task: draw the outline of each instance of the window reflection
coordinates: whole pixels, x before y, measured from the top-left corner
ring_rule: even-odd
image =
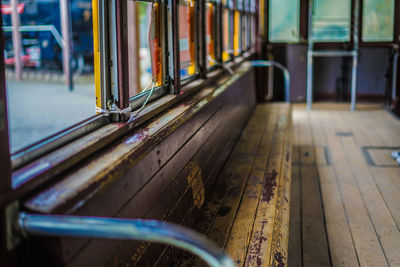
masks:
[[[10,149],[13,153],[48,136],[65,129],[95,114],[95,97],[93,51],[92,0],[57,1],[53,0],[43,1],[14,1],[2,1],[1,7],[4,37],[4,63],[6,67],[6,84],[10,130]],[[63,60],[63,50],[68,51],[66,44],[70,44],[69,54],[70,60],[70,71],[73,83],[69,89],[65,84],[68,79],[68,60]],[[64,7],[65,16],[63,21],[61,14]],[[14,10],[12,3],[17,6]],[[13,25],[16,29],[13,33]],[[64,25],[66,31],[62,30]]]

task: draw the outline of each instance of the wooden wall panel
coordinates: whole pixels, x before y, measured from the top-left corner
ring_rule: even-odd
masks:
[[[190,226],[214,182],[228,154],[240,132],[255,102],[254,91],[254,75],[252,71],[245,74],[219,97],[209,104],[199,113],[156,146],[146,157],[105,193],[93,200],[86,206],[79,210],[78,215],[94,215],[111,216],[127,218],[140,218],[165,220]],[[62,244],[68,266],[114,266],[134,264],[141,266],[153,265],[166,246],[137,242],[85,240],[78,241],[69,239]],[[123,191],[123,183],[127,187],[130,179],[136,180],[138,174],[145,176],[152,172],[154,162],[158,162],[160,168],[142,188],[133,186],[127,191]],[[122,206],[119,199],[127,197],[123,195],[132,197]],[[100,255],[93,258],[89,255]]]
[[[254,71],[251,69],[245,72],[220,95],[203,106],[187,121],[175,129],[174,121],[168,126],[174,129],[171,134],[166,135],[160,140],[150,140],[149,144],[138,156],[138,161],[111,185],[87,201],[67,206],[63,205],[50,212],[89,216],[99,216],[129,218],[140,218],[166,220],[185,225],[189,227],[199,213],[202,203],[208,196],[207,195],[242,129],[255,103]],[[62,261],[53,261],[54,257],[44,257],[36,258],[32,255],[32,263],[38,263],[42,265],[63,266],[123,266],[137,263],[139,266],[153,264],[159,257],[165,247],[139,242],[90,240],[86,239],[61,238],[59,239],[48,239],[54,249],[52,253],[57,255],[57,259]],[[34,247],[39,241],[34,241],[29,244]],[[45,243],[46,237],[39,240]],[[130,139],[129,135],[124,142]]]

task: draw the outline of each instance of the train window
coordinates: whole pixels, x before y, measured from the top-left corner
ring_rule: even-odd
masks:
[[[233,1],[231,0],[224,0],[222,1],[223,5],[222,24],[223,30],[222,28],[223,34],[223,47],[222,58],[223,62],[229,61],[233,52],[233,10],[232,12],[233,6]]]
[[[394,20],[394,0],[364,0],[363,5],[362,35],[362,40],[368,42],[389,42],[393,40]]]
[[[269,40],[272,42],[295,42],[299,41],[299,17],[300,11],[299,0],[271,0],[269,3]]]
[[[342,42],[350,40],[351,7],[351,0],[315,0],[313,8],[312,27],[312,37],[313,41],[320,42]]]
[[[242,50],[240,44],[241,44],[240,40],[242,36],[241,35],[241,26],[240,28],[241,20],[241,12],[238,10],[234,10],[233,12],[234,16],[233,21],[234,25],[233,34],[233,54],[235,57],[239,55],[241,55],[240,54]]]
[[[159,3],[155,2],[128,1],[127,19],[128,35],[129,74],[129,95],[132,97],[142,92],[162,85],[162,44],[160,26],[160,12]]]
[[[197,73],[197,52],[196,45],[197,41],[196,20],[196,4],[194,0],[180,0],[179,5],[179,37],[180,59],[180,71],[181,79],[185,79]]]
[[[14,154],[21,150],[70,126],[95,115],[95,93],[93,39],[92,0],[81,0],[79,1],[24,1],[18,4],[14,2],[2,2],[1,10],[3,23],[4,49],[4,64],[6,68],[6,83],[10,136],[10,151]],[[66,87],[65,81],[69,83]]]
[[[216,15],[216,11],[215,4],[212,2],[206,2],[205,6],[205,10],[206,32],[206,42],[207,68],[209,68],[215,65],[216,63],[216,48],[215,44],[216,30],[216,25],[215,21]]]

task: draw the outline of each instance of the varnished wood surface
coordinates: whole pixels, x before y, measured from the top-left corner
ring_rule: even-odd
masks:
[[[360,104],[356,112],[350,112],[348,104],[313,104],[313,111],[305,111],[305,105],[294,105],[292,114],[293,120],[293,167],[290,221],[289,266],[400,266],[400,168],[390,156],[391,151],[400,149],[400,122],[388,112],[378,105]]]

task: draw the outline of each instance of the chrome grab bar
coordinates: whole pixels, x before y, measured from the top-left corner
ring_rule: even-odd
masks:
[[[55,215],[38,215],[23,213],[19,213],[17,221],[17,228],[23,236],[35,235],[44,236],[53,236],[78,237],[102,239],[112,239],[135,240],[156,242],[174,246],[188,251],[198,256],[212,267],[235,267],[233,261],[217,247],[200,235],[189,229],[170,223],[153,220],[126,219],[95,217]]]
[[[275,67],[279,69],[283,72],[284,77],[285,97],[285,102],[290,102],[290,74],[288,69],[284,66],[278,62],[274,61],[260,60],[254,60],[250,62],[253,67]]]

